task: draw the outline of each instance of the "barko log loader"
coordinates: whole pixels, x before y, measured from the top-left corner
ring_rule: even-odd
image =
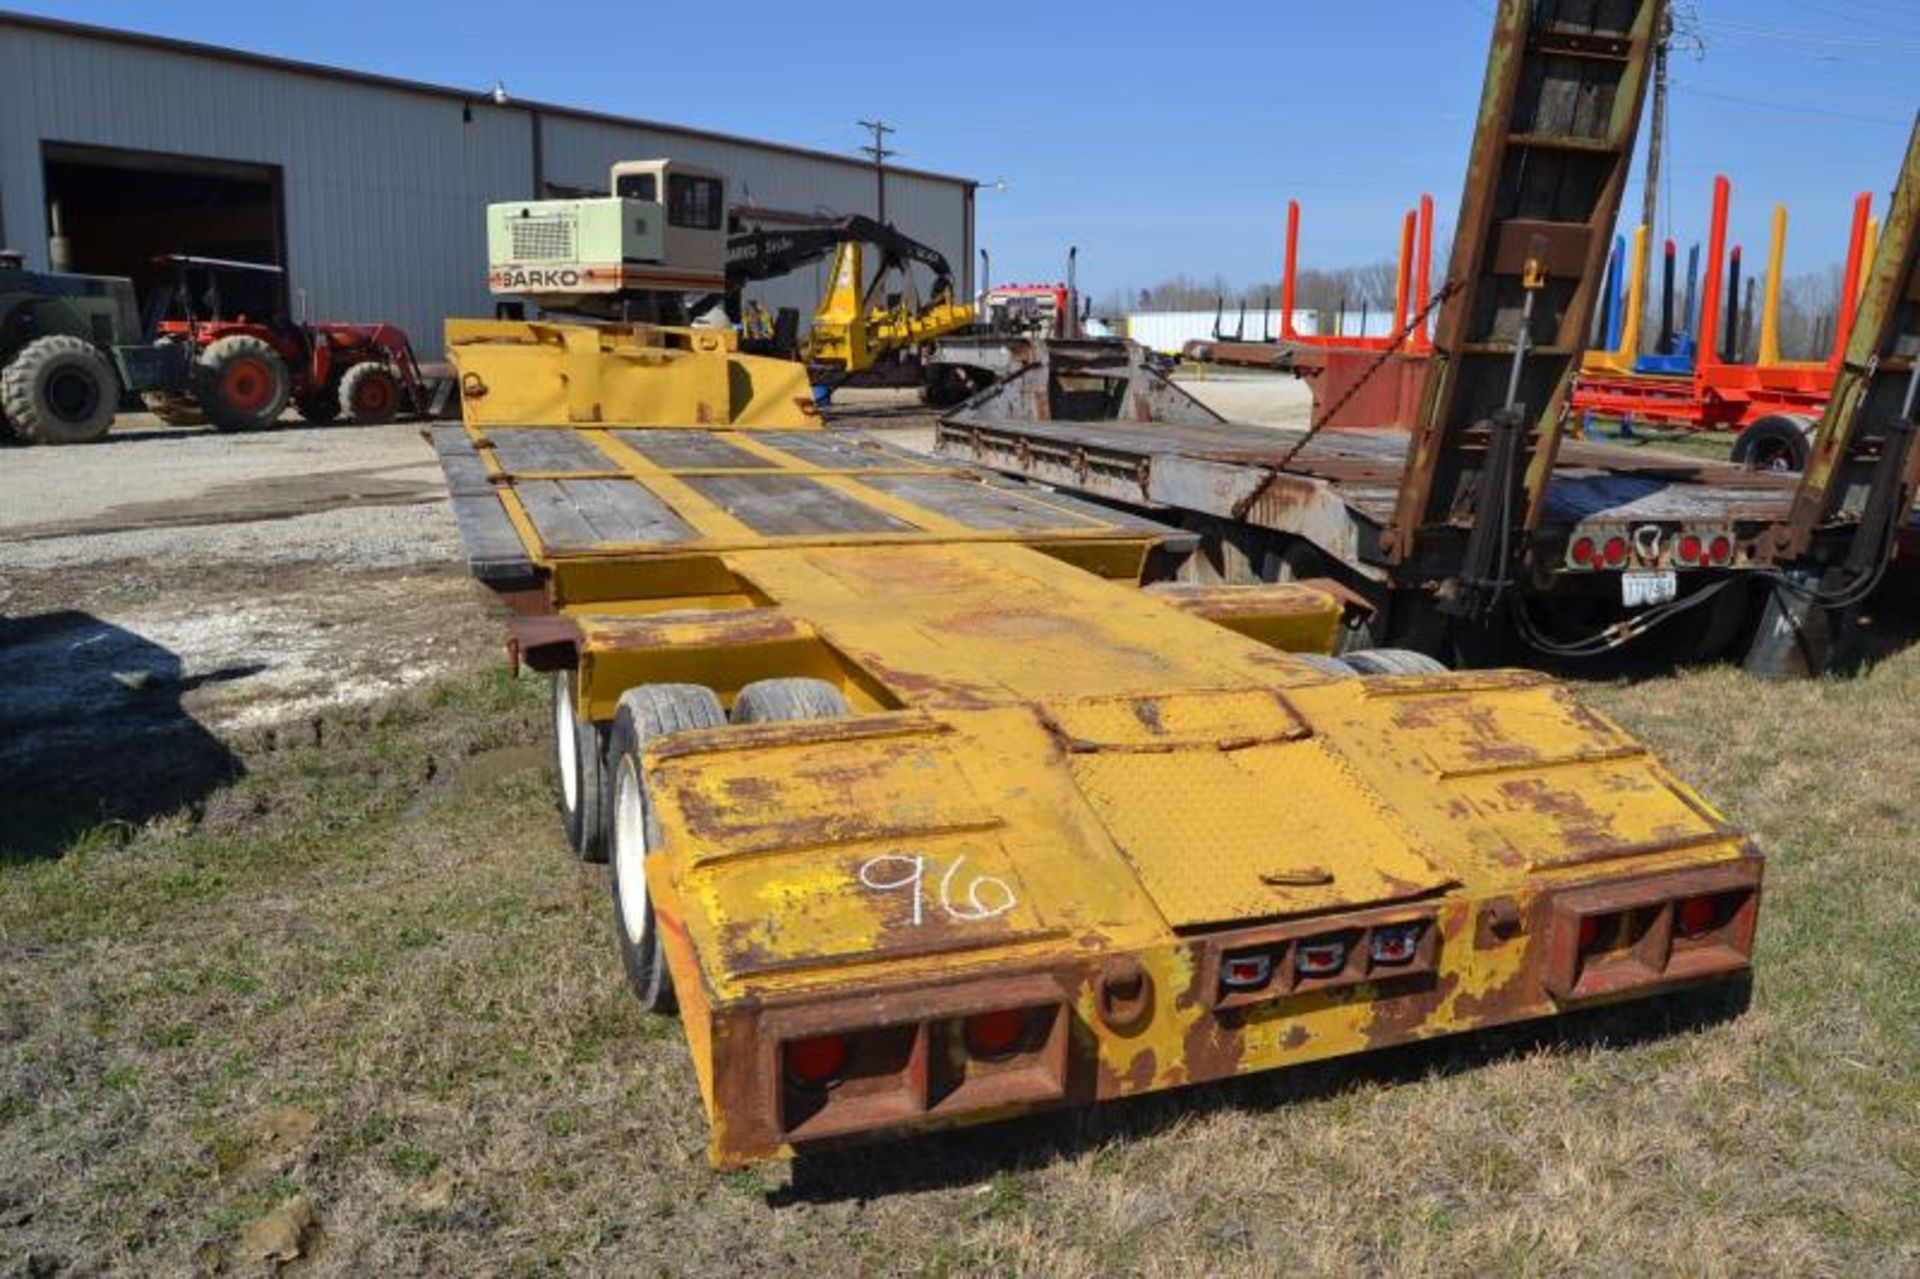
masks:
[[[454,320],[447,329],[465,420],[434,432],[472,569],[512,610],[510,656],[551,678],[559,793],[568,836],[582,858],[610,861],[615,935],[630,983],[648,1010],[679,1008],[720,1166],[1160,1090],[1746,977],[1751,960],[1764,865],[1759,850],[1631,737],[1544,676],[1514,671],[1451,673],[1404,651],[1331,656],[1345,606],[1331,584],[1202,585],[1169,579],[1197,539],[1142,517],[818,425],[800,365],[742,355],[725,329]]]

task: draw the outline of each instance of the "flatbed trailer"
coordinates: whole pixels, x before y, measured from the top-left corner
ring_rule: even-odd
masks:
[[[1656,632],[1674,641],[1673,657],[1711,659],[1740,644],[1748,668],[1767,674],[1802,674],[1829,666],[1852,616],[1914,530],[1916,353],[1920,351],[1920,126],[1913,134],[1826,414],[1814,429],[1808,469],[1797,476],[1568,439],[1566,406],[1588,333],[1633,145],[1659,0],[1611,5],[1501,0],[1454,246],[1430,356],[1406,349],[1414,325],[1380,351],[1339,351],[1339,393],[1302,433],[1231,424],[1127,361],[1065,348],[1037,353],[1031,365],[942,418],[937,449],[944,455],[1126,505],[1202,532],[1217,570],[1229,581],[1333,574],[1371,599],[1377,637],[1473,664],[1513,660],[1516,640],[1553,661],[1605,656]],[[1413,386],[1419,399],[1405,430],[1369,429],[1351,419],[1362,402],[1395,427]]]
[[[1161,409],[1141,420],[1038,418],[1016,401],[1000,398],[968,405],[939,421],[936,438],[939,454],[1097,498],[1202,534],[1208,558],[1224,581],[1267,581],[1330,575],[1366,595],[1376,611],[1375,637],[1428,647],[1421,626],[1432,621],[1433,584],[1456,573],[1465,538],[1428,541],[1414,562],[1397,566],[1383,549],[1407,475],[1410,435],[1395,427],[1316,431],[1226,422],[1193,402],[1175,421]],[[1773,560],[1755,550],[1791,510],[1800,477],[1681,455],[1568,440],[1562,444],[1537,524],[1529,537],[1538,571],[1525,583],[1523,606],[1542,614],[1531,623],[1549,634],[1596,626],[1615,609],[1690,597],[1706,586],[1773,569]],[[1694,656],[1718,656],[1760,603],[1742,590],[1724,593],[1693,632]],[[1851,526],[1826,529],[1814,549],[1831,557],[1843,551]],[[1158,389],[1161,401],[1184,394],[1170,386]],[[1027,377],[1044,380],[1040,364]],[[1090,377],[1077,367],[1066,378]]]
[[[509,606],[513,662],[551,675],[561,812],[577,852],[610,862],[615,931],[630,983],[650,1011],[679,1006],[719,1166],[1144,1093],[1746,977],[1764,863],[1754,845],[1629,736],[1546,677],[1518,671],[1451,674],[1401,655],[1329,659],[1343,609],[1337,593],[1304,583],[1233,587],[1163,580],[1191,536],[1093,503],[820,426],[758,388],[783,381],[709,332],[451,321],[447,342],[462,379],[464,422],[433,431],[473,572]],[[706,398],[652,394],[660,369],[704,380]]]

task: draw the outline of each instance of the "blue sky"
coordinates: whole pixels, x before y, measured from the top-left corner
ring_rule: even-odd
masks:
[[[1181,273],[1239,283],[1277,275],[1283,211],[1289,196],[1305,205],[1304,261],[1330,267],[1387,257],[1396,241],[1398,212],[1430,189],[1447,225],[1455,210],[1490,22],[1491,0],[1275,0],[1196,7],[977,0],[958,7],[632,4],[577,0],[541,5],[412,0],[399,4],[120,0],[0,1],[18,9],[483,90],[500,79],[518,96],[848,151],[864,141],[852,122],[877,115],[896,125],[900,162],[981,179],[979,228],[998,278],[1057,278],[1068,243],[1081,246],[1081,281],[1095,297]],[[1709,183],[1717,170],[1735,180],[1735,234],[1760,256],[1772,203],[1787,200],[1794,214],[1789,270],[1810,269],[1842,256],[1851,194],[1889,189],[1919,96],[1911,68],[1920,52],[1920,0],[1697,0],[1707,52],[1675,60],[1670,219],[1681,240],[1704,236]],[[1637,168],[1627,207],[1640,207]]]

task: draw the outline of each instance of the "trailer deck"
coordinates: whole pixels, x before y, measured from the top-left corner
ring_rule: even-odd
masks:
[[[1379,534],[1391,523],[1405,473],[1409,438],[1404,431],[1351,429],[1309,435],[1304,429],[1228,423],[1014,420],[962,409],[939,424],[936,450],[943,455],[1154,512],[1201,514],[1313,540],[1362,572],[1386,575],[1378,556]],[[1679,534],[1751,533],[1786,516],[1798,478],[1677,455],[1566,441],[1560,448],[1538,535],[1564,547],[1581,535],[1603,540],[1654,526],[1661,536],[1634,539],[1632,564],[1648,568],[1710,568],[1676,562]]]
[[[512,660],[552,674],[562,810],[579,853],[611,859],[616,932],[636,993],[656,1011],[677,997],[720,1165],[1199,1082],[1739,977],[1749,967],[1763,861],[1751,844],[1631,738],[1544,677],[1518,672],[1357,677],[1328,660],[1343,613],[1338,594],[1301,583],[1235,587],[1148,580],[1196,539],[1144,518],[845,432],[650,424],[619,399],[534,394],[522,381],[564,384],[591,338],[494,323],[448,333],[468,396],[465,422],[433,431],[474,573],[509,604]]]

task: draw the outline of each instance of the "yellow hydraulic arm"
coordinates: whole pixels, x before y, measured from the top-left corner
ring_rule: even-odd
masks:
[[[949,291],[940,291],[925,305],[919,304],[904,267],[901,272],[905,285],[897,302],[888,303],[878,296],[889,271],[882,270],[866,285],[863,244],[850,240],[837,247],[831,284],[815,314],[805,353],[808,364],[836,366],[848,374],[866,371],[888,355],[973,326],[977,308],[953,300]]]

